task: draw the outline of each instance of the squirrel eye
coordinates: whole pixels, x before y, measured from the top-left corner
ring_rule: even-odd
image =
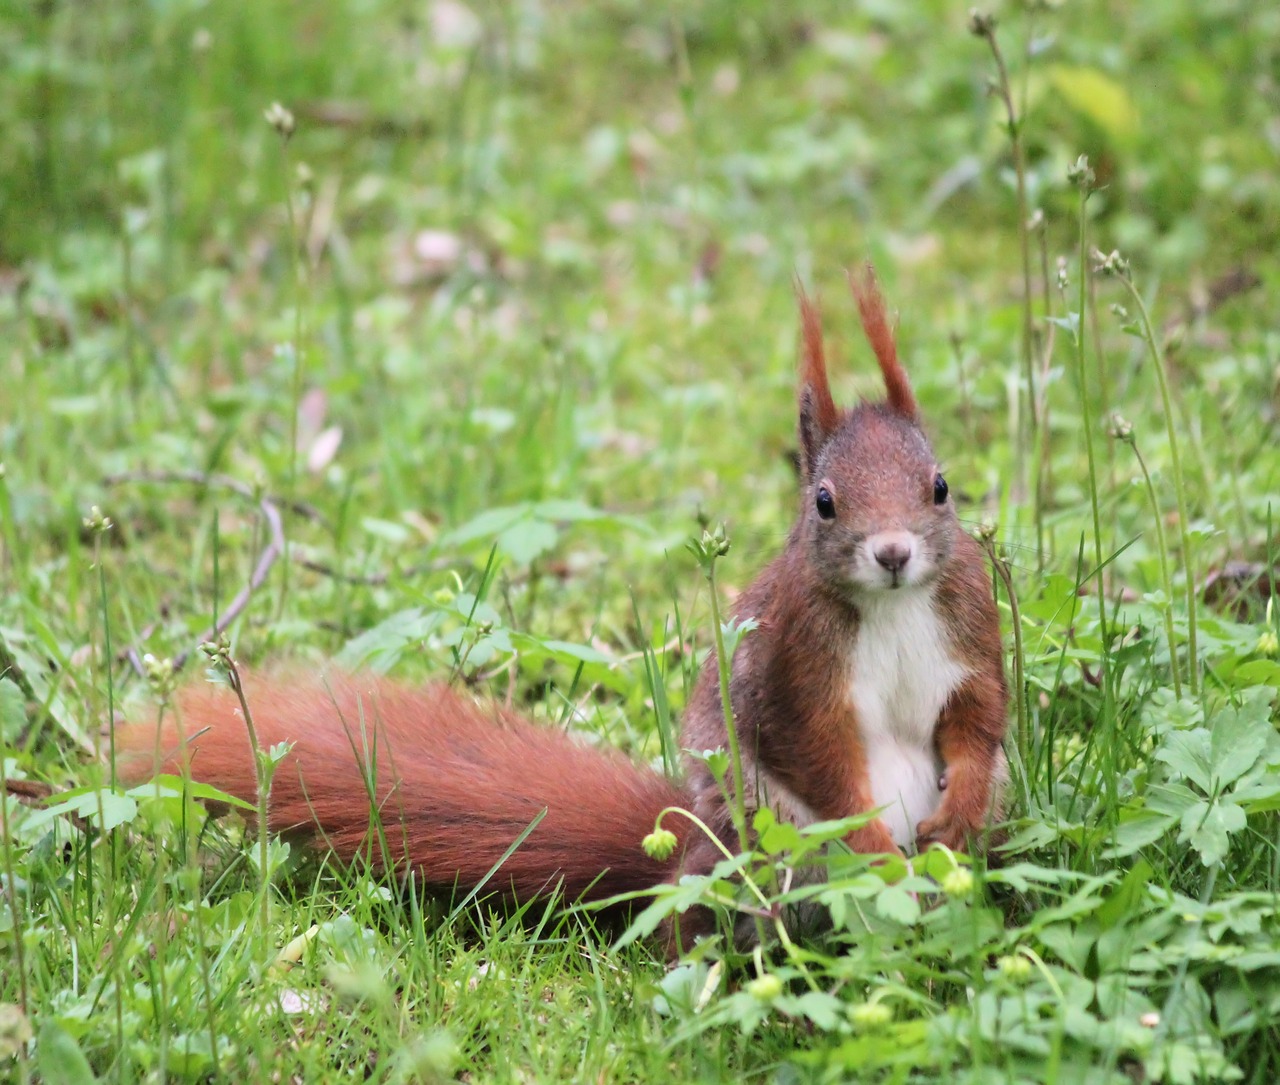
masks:
[[[948,485],[943,475],[939,473],[935,477],[933,487],[933,498],[935,505],[942,505],[947,499],[949,491]]]
[[[820,486],[816,492],[815,507],[820,517],[825,520],[833,519],[836,514],[834,499],[829,489],[825,486]]]

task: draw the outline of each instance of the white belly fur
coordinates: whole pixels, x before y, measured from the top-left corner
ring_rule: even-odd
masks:
[[[906,847],[914,842],[917,824],[935,812],[941,796],[938,786],[941,769],[934,746],[934,731],[939,713],[951,694],[967,676],[970,670],[949,652],[946,632],[934,610],[932,589],[905,589],[874,594],[859,604],[861,621],[851,659],[850,692],[866,757],[873,800],[897,844]]]

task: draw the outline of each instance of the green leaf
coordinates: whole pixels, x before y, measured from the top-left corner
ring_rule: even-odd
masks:
[[[51,805],[28,818],[28,827],[37,827],[61,815],[71,813],[95,824],[105,832],[133,820],[137,813],[137,803],[134,798],[107,788],[82,788],[62,794],[60,801]]]
[[[254,805],[213,786],[193,780],[185,781],[179,776],[168,774],[160,774],[147,782],[129,789],[124,793],[133,798],[143,800],[158,798],[180,798],[183,793],[184,786],[189,797],[201,801],[212,801],[233,806],[248,811],[257,810]]]
[[[1052,317],[1048,318],[1050,323],[1061,328],[1069,334],[1073,340],[1077,337],[1080,322],[1078,312],[1073,311],[1069,311],[1065,317]]]
[[[102,789],[87,816],[92,820],[100,822],[99,827],[104,831],[108,831],[133,819],[137,811],[137,803],[133,798],[107,789]]]
[[[56,725],[86,753],[95,753],[97,746],[81,725],[79,713],[73,711],[60,691],[61,682],[68,669],[63,647],[38,614],[28,617],[31,633],[0,626],[0,645],[16,665],[19,680],[26,685],[29,694]]]
[[[617,659],[594,648],[557,639],[543,639],[528,634],[512,633],[511,643],[523,651],[550,656],[558,661],[567,663],[578,662],[608,666],[616,665]]]
[[[1068,104],[1116,140],[1126,141],[1136,133],[1138,125],[1137,110],[1123,85],[1096,68],[1055,65],[1048,69],[1048,77],[1051,84]]]
[[[913,896],[898,885],[887,885],[878,895],[875,902],[877,911],[882,917],[906,926],[914,925],[920,918],[921,910],[919,903]]]
[[[361,527],[369,534],[391,544],[399,546],[405,545],[411,540],[413,533],[407,526],[401,523],[372,517],[363,517],[361,521]]]
[[[497,627],[502,625],[502,618],[494,607],[470,592],[461,592],[454,597],[445,609],[453,612],[464,621],[477,624],[484,623]]]
[[[665,919],[677,913],[682,913],[702,900],[714,878],[703,876],[685,875],[674,885],[666,883],[637,896],[651,898],[651,903],[636,914],[627,929],[622,933],[614,944],[615,950],[619,950],[637,940],[646,938],[653,934]],[[717,871],[725,864],[717,865]]]
[[[619,668],[617,659],[590,647],[553,639],[544,639],[521,633],[510,633],[509,637],[510,645],[521,653],[526,660],[549,659],[576,672],[580,671],[581,680],[588,685],[598,685],[624,694],[632,688],[632,682],[625,668]]]
[[[653,998],[653,1009],[662,1016],[690,1014],[701,998],[711,976],[709,967],[704,963],[696,962],[677,966],[665,975],[658,985],[658,991]]]
[[[580,501],[552,499],[538,502],[524,502],[509,506],[487,510],[439,538],[437,548],[457,547],[480,540],[488,544],[496,543],[501,551],[518,563],[527,564],[554,547],[559,540],[561,524],[593,523],[610,528],[620,525],[641,526],[640,522],[612,515]]]
[[[792,852],[800,846],[801,837],[795,826],[770,819],[770,823],[762,828],[760,824],[761,819],[758,814],[755,827],[759,833],[758,848],[773,857],[784,852]],[[764,814],[766,810],[759,813]]]
[[[1210,760],[1216,784],[1214,793],[1235,782],[1254,765],[1262,754],[1274,732],[1270,719],[1270,706],[1258,697],[1243,703],[1239,708],[1227,707],[1215,714],[1210,721]]]
[[[47,1082],[56,1082],[60,1085],[91,1085],[97,1081],[88,1061],[75,1038],[55,1020],[46,1017],[38,1032],[35,1063],[42,1079]]]
[[[796,997],[785,997],[779,1001],[779,1007],[785,1011],[797,1016],[802,1015],[810,1020],[816,1028],[825,1031],[832,1031],[845,1021],[845,1003],[835,996],[821,991],[810,991]]]
[[[171,1037],[169,1051],[169,1073],[171,1077],[177,1077],[191,1081],[197,1080],[207,1073],[213,1064],[213,1055],[208,1034],[201,1032],[196,1033],[179,1033]],[[226,1054],[230,1049],[230,1043],[220,1038],[219,1051]]]
[[[444,534],[438,539],[437,546],[443,548],[457,547],[473,541],[482,539],[488,544],[492,544],[493,539],[519,520],[530,516],[532,508],[531,503],[524,502],[517,505],[488,509],[471,520]]]
[[[1227,855],[1230,835],[1245,828],[1247,820],[1244,810],[1234,802],[1221,800],[1213,802],[1201,802],[1189,809],[1183,816],[1180,840],[1190,844],[1199,854],[1203,863],[1206,867],[1222,860]]]
[[[1164,743],[1155,755],[1158,760],[1166,764],[1182,777],[1190,781],[1206,793],[1213,793],[1211,736],[1205,728],[1197,728],[1190,731],[1173,733],[1167,736]]]
[[[1107,894],[1105,900],[1096,913],[1097,918],[1104,928],[1112,928],[1122,926],[1128,917],[1139,914],[1148,883],[1152,880],[1153,872],[1151,865],[1146,860],[1140,860],[1132,865],[1120,884]]]
[[[1272,812],[1280,809],[1280,773],[1268,772],[1259,779],[1239,786],[1232,791],[1231,795],[1233,800],[1245,808],[1249,814]]]
[[[1148,789],[1145,796],[1145,804],[1148,810],[1155,813],[1168,815],[1174,819],[1180,819],[1187,809],[1199,801],[1201,796],[1183,783],[1153,783]]]
[[[753,616],[742,619],[731,619],[721,624],[721,630],[726,658],[732,659],[742,638],[760,626],[758,622]]]
[[[540,518],[551,521],[570,522],[593,521],[608,518],[608,514],[581,501],[576,500],[548,499],[531,505],[531,511]]]
[[[985,881],[1008,885],[1019,893],[1028,893],[1034,887],[1052,887],[1077,882],[1092,882],[1096,887],[1106,884],[1102,879],[1091,879],[1080,873],[1055,867],[1043,867],[1027,862],[1021,862],[988,870],[985,875]]]
[[[384,674],[395,664],[406,649],[422,640],[440,624],[440,614],[427,612],[421,607],[413,607],[393,613],[381,622],[350,640],[336,656],[334,662],[343,671],[352,671],[366,668]]]
[[[1235,687],[1256,686],[1280,687],[1280,662],[1269,659],[1258,659],[1246,662],[1235,668],[1230,675],[1231,682]]]
[[[1103,854],[1108,859],[1123,858],[1158,840],[1176,824],[1177,817],[1144,809],[1122,813],[1120,822],[1113,835],[1111,844]]]
[[[999,849],[1009,854],[1020,854],[1046,847],[1058,840],[1062,833],[1058,826],[1040,818],[1027,818],[1013,823],[1018,826]]]
[[[543,554],[553,549],[559,538],[559,533],[554,524],[545,520],[530,517],[518,520],[500,533],[496,539],[499,549],[519,564],[527,565]]]
[[[2,677],[0,681],[0,741],[7,742],[17,736],[26,724],[26,699],[20,687],[8,677]]]

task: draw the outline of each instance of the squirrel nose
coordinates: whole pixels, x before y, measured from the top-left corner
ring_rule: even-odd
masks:
[[[895,574],[900,573],[910,560],[912,553],[910,545],[903,541],[894,540],[882,542],[874,548],[874,556],[878,564],[890,572]]]

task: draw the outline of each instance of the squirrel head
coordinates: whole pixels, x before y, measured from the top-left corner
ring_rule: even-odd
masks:
[[[863,403],[850,410],[838,410],[830,394],[819,314],[813,303],[800,291],[802,339],[798,393],[802,502],[794,540],[819,578],[842,596],[857,601],[878,594],[927,585],[937,578],[950,556],[959,527],[953,503],[931,447],[918,422],[918,409],[906,374],[899,363],[882,296],[869,264],[860,275],[849,274],[864,330],[879,363],[888,395],[883,403]]]

